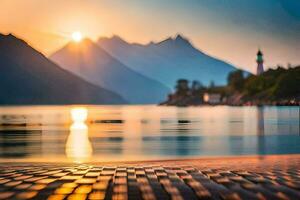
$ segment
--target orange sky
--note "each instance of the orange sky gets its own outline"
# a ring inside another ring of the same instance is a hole
[[[140,1],[136,0],[126,1],[114,0],[116,1],[100,0],[0,0],[0,33],[12,33],[24,39],[35,48],[47,55],[51,54],[70,40],[71,32],[80,31],[86,36],[94,40],[101,36],[110,36],[114,34],[118,35],[130,42],[147,43],[152,40],[159,41],[175,34],[180,33],[189,38],[194,45],[207,53],[250,71],[255,71],[255,53],[260,46],[265,54],[266,65],[271,66],[278,64],[285,65],[289,62],[293,64],[300,64],[300,59],[298,55],[300,43],[299,37],[295,36],[300,26],[299,19],[290,17],[282,7],[274,7],[270,13],[275,13],[272,19],[275,23],[278,16],[278,24],[273,25],[265,18],[264,9],[262,13],[262,20],[257,22],[257,19],[251,21],[251,16],[244,16],[243,13],[251,13],[251,10],[241,11],[232,18],[230,10],[234,7],[228,3],[223,8],[206,0],[201,3],[191,0],[189,4],[184,4],[184,1],[176,0],[172,1],[168,0],[162,1],[155,0],[151,1]],[[287,28],[289,32],[280,32],[283,28],[279,19],[284,17],[294,24]],[[265,29],[263,22],[271,24],[271,26]],[[248,22],[247,26],[242,23],[239,18]],[[250,5],[240,5],[246,7]],[[279,31],[274,33],[274,29]]]

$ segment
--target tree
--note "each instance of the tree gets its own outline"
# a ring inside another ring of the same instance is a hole
[[[296,70],[294,70],[290,72],[284,74],[279,77],[277,82],[274,88],[273,89],[273,95],[277,98],[281,99],[286,98],[295,98],[300,97],[300,89],[299,85],[300,81],[300,69],[298,73],[298,75]]]
[[[300,81],[300,66],[286,69],[280,67],[276,69],[270,69],[264,73],[260,76],[253,75],[249,77],[244,80],[244,85],[243,92],[247,98],[252,99],[256,99],[258,98],[264,100],[278,100],[296,98],[296,99],[300,98],[300,89],[299,85]]]
[[[241,70],[238,70],[231,72],[228,76],[227,82],[228,80],[228,85],[235,91],[241,92],[243,89],[245,80],[244,79],[243,71]]]
[[[203,88],[203,86],[200,81],[194,80],[192,83],[192,89],[191,87],[192,91],[198,91]]]
[[[189,85],[189,81],[185,79],[179,79],[177,82],[177,84],[175,88],[176,90],[176,94],[180,96],[184,96],[188,95],[188,94],[190,90]]]

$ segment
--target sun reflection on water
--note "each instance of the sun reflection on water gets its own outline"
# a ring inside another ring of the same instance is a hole
[[[71,108],[71,118],[73,122],[70,127],[70,133],[67,140],[66,147],[66,153],[67,157],[77,163],[80,163],[88,161],[92,155],[92,146],[88,136],[88,127],[85,122],[87,118],[88,114],[88,110],[86,108],[82,107]]]

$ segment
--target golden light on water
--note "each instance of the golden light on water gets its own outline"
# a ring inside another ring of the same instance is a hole
[[[85,123],[85,122],[87,118],[88,112],[86,108],[82,107],[74,107],[76,108],[72,108],[71,111],[71,115],[72,121],[76,123],[80,122]]]
[[[80,42],[82,40],[82,36],[81,32],[77,31],[75,32],[73,32],[72,35],[72,39],[76,42]]]
[[[72,108],[71,111],[71,118],[73,122],[70,127],[70,133],[67,140],[66,147],[66,153],[67,157],[73,160],[74,162],[79,163],[85,162],[89,160],[89,159],[92,155],[93,149],[92,151],[92,146],[88,136],[88,127],[85,122],[87,118],[88,114],[88,112],[86,108],[80,107],[82,108],[76,107],[78,108]]]

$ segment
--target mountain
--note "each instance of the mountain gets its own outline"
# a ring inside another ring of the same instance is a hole
[[[127,102],[122,97],[112,92],[92,84],[61,68],[48,59],[43,55],[31,47],[25,42],[10,34],[8,35],[0,35],[0,104],[121,104]]]
[[[169,92],[168,88],[162,84],[143,75],[134,71],[116,59],[96,44],[89,39],[85,39],[78,43],[72,41],[49,57],[49,58],[64,68],[74,73],[88,81],[102,86],[118,93],[131,103],[139,104],[158,103],[162,101]]]
[[[184,78],[190,80],[198,80],[207,86],[212,81],[218,85],[225,85],[227,81],[227,77],[228,73],[236,69],[235,67],[225,62],[212,57],[195,48],[186,38],[178,34],[175,38],[168,38],[165,40],[157,43],[151,42],[147,45],[143,45],[134,43],[132,44],[128,43],[118,36],[114,36],[110,38],[99,38],[98,45],[129,67],[166,85],[169,87],[173,88],[177,80]]]

